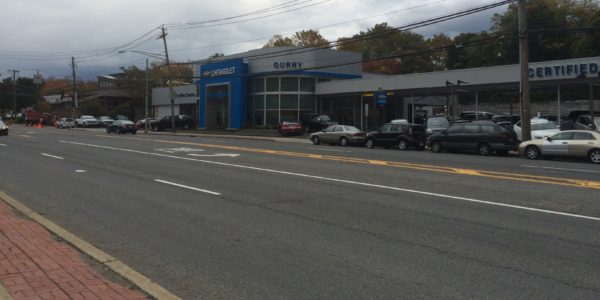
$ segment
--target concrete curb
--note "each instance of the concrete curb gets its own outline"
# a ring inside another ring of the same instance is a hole
[[[143,291],[152,297],[159,299],[181,299],[177,296],[153,282],[148,278],[132,269],[124,263],[76,236],[70,232],[54,223],[30,209],[26,206],[3,192],[0,191],[0,199],[12,207],[30,218],[48,230],[69,243],[73,246],[97,261],[104,266],[125,278],[134,284]],[[2,293],[2,288],[0,288],[0,299],[4,299]]]

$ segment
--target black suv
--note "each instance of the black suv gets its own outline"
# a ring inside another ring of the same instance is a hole
[[[443,132],[435,134],[429,137],[428,144],[431,148],[433,152],[440,152],[445,149],[453,151],[475,151],[484,156],[490,155],[494,151],[499,155],[507,155],[509,151],[516,151],[519,145],[517,137],[515,132],[504,127],[490,122],[491,123],[461,123],[455,124]]]
[[[160,119],[152,122],[149,124],[153,131],[158,131],[166,129],[171,129],[172,122],[171,121],[171,116],[165,116]],[[185,115],[175,115],[175,124],[176,128],[190,129],[193,128],[194,123],[192,117]]]
[[[411,124],[405,124],[387,123],[375,131],[369,132],[366,136],[366,146],[369,148],[373,148],[379,146],[389,148],[396,145],[400,150],[405,150],[410,147],[413,147],[419,150],[423,150],[425,146],[426,140],[425,127],[421,125]]]
[[[315,115],[307,121],[306,121],[304,125],[307,131],[309,132],[313,132],[320,131],[330,126],[339,124],[336,122],[332,121],[330,117],[326,115]]]

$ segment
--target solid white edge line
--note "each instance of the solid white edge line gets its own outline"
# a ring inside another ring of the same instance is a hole
[[[46,153],[41,153],[41,155],[57,159],[63,160],[65,158],[57,156],[48,154]]]
[[[253,170],[281,174],[330,181],[350,184],[378,188],[405,192],[444,198],[488,205],[518,209],[549,214],[596,221],[600,221],[600,217],[595,217],[583,215],[540,209],[523,206],[495,202],[457,196],[414,190],[381,185],[325,177],[277,170],[254,167],[220,162],[203,160],[156,153],[120,148],[75,142],[63,141],[59,142],[84,146],[100,148],[113,150],[171,158],[205,163]]]
[[[167,181],[158,179],[154,179],[154,181],[165,184],[179,187],[192,190],[206,193],[219,196],[220,195],[222,195],[220,193],[202,189],[197,188],[180,184]]]
[[[8,147],[7,146],[6,144],[0,144],[0,146],[4,147]]]
[[[521,165],[522,167],[533,168],[547,169],[556,170],[561,170],[570,171],[581,172],[596,173],[600,173],[600,171],[589,170],[579,169],[570,169],[566,168],[548,167],[541,166],[525,165]]]

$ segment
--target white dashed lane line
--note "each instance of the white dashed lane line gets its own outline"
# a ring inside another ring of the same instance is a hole
[[[48,157],[54,158],[57,159],[62,160],[65,158],[57,156],[45,153],[41,153],[41,155]]]
[[[153,181],[169,185],[183,188],[196,191],[210,194],[220,196],[218,195],[222,195],[220,193],[202,189],[197,188],[189,186],[171,182],[158,179],[156,179]]]

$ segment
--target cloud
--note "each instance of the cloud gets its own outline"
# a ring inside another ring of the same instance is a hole
[[[334,0],[295,11],[241,23],[212,27],[200,27],[189,29],[179,29],[172,24],[224,18],[288,2],[284,0],[254,0],[232,1],[184,0],[161,1],[157,0],[136,1],[106,0],[101,1],[87,0],[28,0],[3,3],[3,15],[0,19],[0,25],[7,30],[0,48],[0,69],[21,69],[21,76],[28,76],[38,69],[46,76],[64,77],[70,74],[69,64],[71,55],[76,58],[79,74],[87,80],[94,79],[96,75],[117,72],[120,66],[135,64],[141,67],[146,57],[133,53],[119,54],[117,47],[135,39],[163,24],[167,24],[168,32],[167,40],[172,60],[183,61],[203,59],[216,52],[228,54],[241,52],[261,47],[274,34],[286,34],[305,29],[322,28],[321,32],[329,41],[344,36],[350,36],[384,21],[393,26],[399,26],[485,4],[490,1],[454,0],[394,1],[390,0]],[[506,6],[493,10],[416,30],[427,37],[442,32],[452,36],[457,33],[488,30],[492,13],[506,11]],[[160,31],[154,31],[135,50],[156,53],[164,52],[162,41],[155,39]],[[329,27],[325,26],[355,19],[361,20]],[[397,12],[372,18],[367,17],[392,11]],[[305,4],[321,2],[325,0],[315,0]]]

